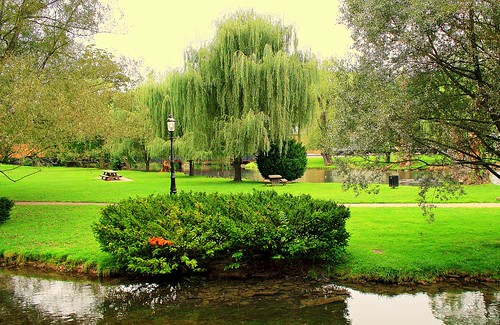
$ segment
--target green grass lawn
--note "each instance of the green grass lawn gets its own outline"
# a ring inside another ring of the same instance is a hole
[[[9,220],[0,226],[0,255],[7,259],[13,259],[18,263],[23,263],[27,261],[47,262],[56,264],[63,263],[71,267],[80,265],[105,272],[110,258],[108,254],[100,251],[99,244],[95,239],[91,229],[91,224],[98,220],[101,208],[97,206],[14,206]]]
[[[350,278],[361,278],[391,281],[415,279],[420,280],[455,274],[499,278],[500,262],[500,214],[498,208],[437,208],[434,223],[428,223],[419,208],[369,208],[353,207],[346,227],[351,235],[348,249],[349,257],[346,263],[337,269],[338,274]],[[15,205],[9,220],[0,226],[0,256],[19,262],[34,260],[41,262],[64,263],[70,266],[82,265],[86,268],[97,269],[105,274],[112,269],[112,262],[109,255],[101,252],[89,226],[99,218],[101,206],[29,206]],[[0,195],[18,201],[118,202],[124,198],[169,192],[170,181],[168,173],[131,171],[124,171],[119,173],[133,181],[106,182],[99,179],[100,169],[48,167],[15,183],[0,176]],[[256,189],[290,193],[295,195],[307,193],[316,198],[331,199],[339,203],[416,203],[418,187],[401,187],[392,189],[385,185],[380,185],[380,195],[362,194],[356,197],[353,193],[343,191],[338,183],[293,183],[286,186],[269,187],[255,181],[234,182],[229,179],[197,177],[190,177],[177,173],[177,186],[179,190],[213,192],[247,192]],[[466,195],[451,201],[456,202],[495,202],[500,195],[500,186],[491,185],[465,186]],[[30,167],[23,167],[7,173],[14,179],[18,179],[38,169]],[[4,170],[10,166],[0,166]]]
[[[351,235],[348,250],[350,256],[348,262],[342,268],[349,277],[393,281],[402,281],[412,279],[427,279],[440,276],[461,275],[499,277],[500,263],[500,221],[498,209],[476,208],[438,208],[439,217],[432,223],[424,222],[420,210],[416,208],[362,208],[352,207],[351,217],[347,224],[347,229]]]
[[[0,177],[0,196],[6,196],[11,199],[17,201],[116,202],[129,197],[143,196],[158,193],[169,193],[170,185],[170,173],[131,171],[121,171],[120,175],[132,181],[108,182],[99,179],[100,169],[89,168],[43,167],[41,171],[17,182],[12,182],[4,177]],[[227,193],[232,192],[248,192],[254,189],[263,190],[274,190],[280,193],[303,194],[309,194],[316,198],[333,200],[339,203],[417,203],[419,187],[403,186],[393,189],[386,184],[379,184],[380,191],[378,195],[362,193],[357,197],[352,191],[343,191],[339,183],[312,183],[296,182],[283,186],[265,186],[262,182],[246,180],[242,182],[234,182],[230,179],[220,178],[208,178],[200,176],[190,177],[180,173],[176,173],[176,182],[178,191],[194,191]],[[500,196],[500,186],[488,184],[477,186],[465,186],[466,194],[456,199],[451,199],[450,202],[496,202],[496,198]],[[8,173],[10,177],[17,179],[38,169],[31,167],[22,167]],[[0,166],[1,169],[7,169],[7,166]]]

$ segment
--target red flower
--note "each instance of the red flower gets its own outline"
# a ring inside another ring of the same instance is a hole
[[[150,245],[161,246],[167,245],[169,246],[173,246],[173,242],[169,240],[165,240],[164,238],[160,237],[154,237],[150,238],[149,241],[148,241]]]

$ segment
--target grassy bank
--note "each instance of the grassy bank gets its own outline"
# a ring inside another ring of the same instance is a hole
[[[432,223],[423,222],[421,212],[418,208],[359,208],[355,207],[351,209],[352,216],[347,225],[347,229],[351,235],[348,251],[350,255],[348,262],[340,268],[339,273],[345,272],[348,278],[389,281],[430,280],[440,277],[458,276],[487,277],[499,279],[500,261],[500,237],[498,231],[500,224],[498,209],[466,208],[439,208],[439,217]]]
[[[500,222],[497,209],[487,208],[439,208],[439,218],[433,223],[429,224],[425,222],[418,208],[357,208],[351,208],[352,215],[347,224],[347,228],[351,235],[348,248],[349,257],[347,262],[336,270],[340,276],[350,279],[362,279],[384,281],[400,281],[431,280],[439,277],[456,276],[470,276],[480,278],[499,278],[500,262],[500,239],[496,230],[500,228]],[[22,263],[32,260],[44,263],[65,265],[69,267],[81,267],[107,274],[113,271],[113,265],[109,255],[100,251],[97,243],[90,229],[90,225],[99,218],[100,207],[92,206],[14,206],[10,220],[0,227],[0,255],[16,263]]]
[[[429,225],[419,208],[367,208],[353,207],[351,217],[347,225],[351,237],[348,249],[349,257],[346,263],[337,269],[339,275],[347,278],[389,281],[408,280],[425,280],[446,276],[465,276],[499,278],[500,262],[500,238],[496,229],[500,229],[499,208],[437,208],[435,221]],[[99,217],[101,207],[95,206],[25,206],[17,205],[13,208],[11,218],[0,227],[0,257],[15,263],[34,261],[41,263],[62,264],[107,274],[113,271],[113,265],[109,255],[101,252],[89,226]],[[9,177],[18,179],[32,172],[38,172],[14,183],[0,176],[0,195],[17,201],[118,202],[124,198],[169,192],[170,174],[154,172],[124,171],[119,173],[131,181],[106,182],[99,179],[100,169],[66,168],[54,167],[38,169],[30,167],[22,167],[8,173]],[[339,183],[293,183],[286,186],[268,187],[259,182],[247,181],[236,183],[228,179],[197,177],[189,177],[179,173],[177,177],[178,190],[228,193],[270,189],[280,193],[287,192],[295,195],[306,193],[316,198],[331,199],[339,203],[415,203],[418,195],[418,187],[400,187],[392,190],[385,184],[380,185],[380,195],[362,194],[356,197],[353,192],[343,192]],[[465,186],[466,194],[450,202],[495,202],[500,195],[500,186],[491,185]]]
[[[32,261],[43,264],[64,265],[70,269],[75,268],[84,268],[80,271],[95,271],[101,274],[107,274],[112,268],[110,256],[106,253],[100,251],[99,245],[95,239],[91,229],[91,224],[97,221],[101,208],[97,206],[14,206],[9,220],[0,227],[0,256],[12,264],[24,264]]]

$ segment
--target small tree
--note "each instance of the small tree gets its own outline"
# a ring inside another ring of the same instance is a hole
[[[4,223],[8,218],[9,220],[11,208],[14,206],[14,201],[11,200],[5,197],[0,197],[0,224]]]
[[[297,179],[303,176],[305,172],[307,163],[307,157],[306,148],[300,143],[298,143],[292,139],[284,142],[281,151],[279,145],[273,144],[268,152],[259,152],[256,160],[260,174],[265,178],[269,178],[269,175],[278,174],[290,181]]]

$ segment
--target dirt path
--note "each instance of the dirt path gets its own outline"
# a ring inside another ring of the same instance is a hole
[[[63,205],[82,206],[87,205],[104,206],[109,205],[114,203],[94,202],[52,202],[30,201],[16,201],[15,204],[18,205]],[[419,207],[419,205],[415,203],[338,203],[350,207],[356,207],[379,208],[386,208],[409,207]],[[500,203],[438,203],[434,204],[436,207],[451,208],[496,208],[500,209]]]

